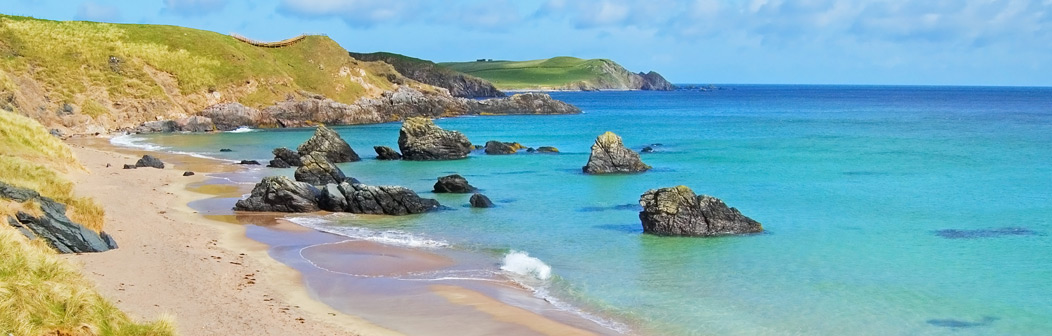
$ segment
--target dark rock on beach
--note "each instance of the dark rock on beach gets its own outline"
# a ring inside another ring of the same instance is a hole
[[[643,172],[651,169],[651,166],[647,165],[641,161],[639,154],[629,149],[624,146],[621,138],[612,132],[606,132],[598,137],[591,148],[591,154],[587,163],[582,169],[585,173],[590,174],[629,173]]]
[[[233,210],[242,211],[288,212],[312,212],[320,210],[318,199],[321,193],[318,189],[307,183],[294,181],[285,176],[274,176],[265,178],[254,187],[249,198],[237,201]]]
[[[135,165],[129,164],[124,164],[123,167],[123,169],[136,169],[137,167]]]
[[[475,193],[470,197],[469,202],[471,207],[478,208],[489,208],[494,206],[493,202],[485,195],[479,193]]]
[[[20,203],[32,202],[39,206],[41,216],[34,216],[26,212],[18,211],[14,217],[7,217],[8,224],[15,228],[29,239],[42,239],[59,253],[78,253],[101,252],[117,248],[117,244],[110,235],[104,232],[96,232],[84,226],[69,219],[66,215],[66,205],[40,195],[35,191],[0,182],[0,199],[9,200]]]
[[[334,164],[328,160],[324,153],[315,153],[307,154],[301,158],[303,165],[297,168],[294,174],[295,180],[301,182],[305,182],[313,185],[320,186],[332,183],[339,183],[344,182],[347,178],[343,172]]]
[[[402,159],[402,155],[393,149],[389,147],[385,146],[374,146],[374,150],[377,154],[377,159],[382,160],[398,160]]]
[[[346,212],[364,214],[404,215],[421,213],[437,209],[440,205],[436,200],[419,197],[414,191],[398,186],[372,186],[356,183],[343,182],[337,186],[335,191],[329,188],[322,194],[319,203],[325,206],[324,210],[336,212]]]
[[[285,147],[274,148],[272,152],[275,158],[269,162],[268,167],[281,168],[286,168],[302,166],[303,165],[299,154]]]
[[[244,165],[260,165],[260,162],[256,160],[243,160],[239,162],[239,164]]]
[[[743,215],[735,208],[729,207],[717,198],[705,195],[698,196],[689,188],[685,186],[649,190],[640,197],[640,204],[643,208],[639,215],[645,233],[672,236],[713,236],[762,232],[763,228],[760,223]]]
[[[400,132],[398,143],[404,159],[420,161],[431,160],[449,160],[466,158],[472,149],[472,143],[460,132],[444,130],[435,125],[431,119],[425,118],[409,118],[403,122]]]
[[[360,161],[360,158],[346,142],[334,131],[323,125],[319,125],[312,137],[298,147],[297,152],[302,156],[314,153],[322,153],[331,162],[336,163]]]
[[[182,176],[194,176],[195,174],[195,173],[191,171],[187,171],[183,173]]]
[[[471,186],[465,178],[457,174],[440,177],[434,186],[434,192],[439,193],[469,193],[478,189],[473,186]]]
[[[149,155],[145,155],[136,162],[135,167],[150,167],[154,168],[163,169],[165,164],[160,160],[156,158]]]

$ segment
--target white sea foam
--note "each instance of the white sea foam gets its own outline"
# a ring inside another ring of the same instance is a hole
[[[285,219],[299,225],[320,231],[356,239],[371,241],[383,244],[400,246],[424,248],[439,248],[448,247],[450,243],[440,240],[436,240],[418,236],[407,232],[396,230],[375,230],[361,227],[349,226],[340,226],[334,225],[333,220],[343,215],[327,215],[329,216],[307,217],[286,217]]]
[[[151,151],[159,151],[165,149],[165,148],[154,144],[146,143],[144,139],[135,135],[127,133],[110,138],[110,143],[116,146],[140,149]]]
[[[511,251],[504,257],[501,268],[502,270],[522,276],[526,276],[535,278],[539,280],[546,280],[550,278],[552,270],[550,266],[546,264],[538,258],[530,257],[528,253],[517,251]]]
[[[237,129],[229,131],[226,131],[226,133],[243,133],[252,132],[256,130],[246,126],[241,126],[237,128]]]

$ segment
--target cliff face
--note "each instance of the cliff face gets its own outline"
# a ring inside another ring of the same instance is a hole
[[[398,72],[407,77],[426,84],[447,89],[451,95],[458,97],[474,98],[491,97],[502,97],[506,95],[484,79],[464,74],[436,64],[430,61],[414,58],[396,54],[379,52],[375,53],[357,53],[351,52],[350,56],[363,61],[380,61],[392,65]]]
[[[502,90],[571,90],[575,91],[604,90],[672,90],[676,88],[656,72],[642,73],[632,73],[614,61],[603,59],[592,59],[588,60],[570,57],[558,57],[549,59],[526,61],[485,61],[450,63],[443,63],[439,65],[488,80]]]

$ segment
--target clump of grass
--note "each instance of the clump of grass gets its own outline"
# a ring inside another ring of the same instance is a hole
[[[5,225],[0,225],[0,301],[0,335],[69,335],[74,336],[115,335],[174,335],[174,328],[171,321],[165,318],[158,321],[141,324],[133,321],[126,315],[95,292],[89,282],[66,261],[60,258],[44,243],[38,240],[29,241],[14,229]]]
[[[102,115],[109,113],[109,109],[103,106],[99,103],[93,100],[89,99],[83,103],[82,109],[83,113],[93,118],[97,118]]]

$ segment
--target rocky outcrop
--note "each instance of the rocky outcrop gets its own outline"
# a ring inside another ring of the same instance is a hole
[[[640,204],[643,208],[639,215],[645,233],[660,235],[683,236],[712,236],[763,232],[763,228],[760,223],[741,214],[737,209],[729,207],[720,200],[714,197],[704,195],[698,196],[689,188],[685,186],[649,190],[640,197]]]
[[[175,121],[169,120],[162,120],[160,121],[153,121],[145,122],[134,130],[134,132],[139,133],[162,133],[175,132],[177,128]]]
[[[472,149],[471,142],[460,132],[444,130],[435,125],[431,119],[425,118],[409,118],[403,122],[398,141],[399,147],[404,159],[420,161],[431,160],[450,160],[466,158]]]
[[[239,103],[223,103],[210,106],[201,111],[200,115],[204,117],[210,118],[216,130],[223,131],[231,131],[243,126],[255,128],[270,123],[274,121],[265,119],[260,111],[243,105]]]
[[[190,117],[181,118],[174,121],[176,130],[186,132],[207,132],[215,130],[215,126],[213,122],[210,118],[201,116],[188,116]]]
[[[677,89],[674,85],[666,80],[663,76],[653,71],[646,73],[641,72],[636,75],[641,77],[642,82],[639,89],[641,90],[664,91],[671,91]]]
[[[401,55],[381,52],[375,53],[352,53],[351,57],[365,61],[381,61],[392,65],[398,72],[407,77],[423,83],[447,89],[451,95],[458,97],[474,98],[483,97],[505,97],[504,93],[495,88],[492,84],[485,80],[458,72],[426,60],[418,59]]]
[[[345,174],[322,153],[315,152],[302,157],[302,166],[298,167],[294,173],[295,181],[304,182],[317,186],[321,186],[332,183],[338,184],[347,180]]]
[[[74,222],[66,216],[66,205],[40,195],[35,191],[10,185],[0,181],[0,199],[13,201],[24,204],[30,202],[39,206],[41,216],[35,216],[19,210],[15,216],[7,218],[8,224],[17,229],[29,239],[42,239],[50,246],[60,253],[78,253],[101,252],[117,248],[117,244],[111,236],[104,232],[96,232],[80,224]]]
[[[377,159],[382,160],[398,160],[402,159],[402,155],[393,149],[389,147],[385,146],[374,146],[374,150],[377,154]]]
[[[541,146],[536,149],[536,152],[541,153],[559,153],[559,151],[556,147],[548,146]]]
[[[434,193],[468,193],[473,192],[478,189],[469,184],[465,178],[457,174],[440,177],[434,185]]]
[[[347,212],[361,214],[405,215],[422,213],[437,209],[441,206],[436,200],[419,197],[414,191],[398,186],[372,186],[361,184],[345,182],[339,184],[335,189],[327,188],[318,202],[324,206],[324,210],[336,212]]]
[[[468,101],[472,114],[495,115],[530,114],[548,115],[567,114],[577,114],[581,112],[579,108],[564,102],[552,99],[551,96],[545,93],[524,93],[505,98],[488,99],[479,101]]]
[[[653,168],[641,161],[639,154],[629,149],[624,146],[621,138],[612,132],[606,132],[598,137],[591,148],[591,154],[587,163],[582,169],[585,173],[590,174],[629,173],[643,172]]]
[[[484,195],[479,193],[475,193],[470,197],[469,202],[471,207],[476,208],[489,208],[495,206],[492,202],[488,197]]]
[[[303,165],[299,154],[285,147],[274,148],[272,152],[275,158],[269,162],[268,167],[279,168],[286,168],[302,166]]]
[[[162,169],[164,168],[164,164],[161,160],[156,158],[149,155],[145,155],[135,163],[135,167],[150,167],[155,168]]]
[[[510,142],[488,141],[484,147],[485,153],[489,155],[500,155],[513,154],[517,152],[518,150],[526,148],[526,147],[516,142]]]
[[[320,210],[318,199],[321,193],[317,188],[307,183],[294,181],[285,176],[274,176],[265,178],[254,187],[249,197],[236,202],[234,210],[241,211],[286,212],[294,213],[305,212],[312,212]]]
[[[330,161],[334,163],[360,161],[360,157],[354,151],[336,132],[323,125],[319,125],[312,137],[298,147],[297,151],[302,156],[319,153],[323,155]]]

